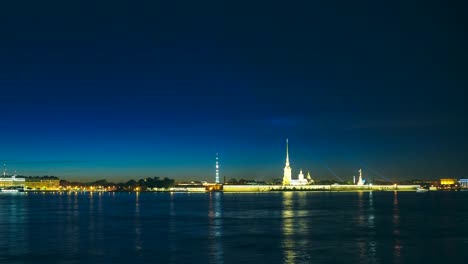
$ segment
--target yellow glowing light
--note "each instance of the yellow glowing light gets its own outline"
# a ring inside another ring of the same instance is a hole
[[[451,185],[456,183],[456,179],[446,178],[442,179],[440,179],[440,184],[443,185]]]

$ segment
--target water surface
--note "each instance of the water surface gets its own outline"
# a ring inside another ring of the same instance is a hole
[[[432,192],[426,193],[398,192],[280,192],[273,193],[48,193],[0,194],[0,263],[402,263],[419,262],[436,263],[465,262],[468,257],[468,192]]]

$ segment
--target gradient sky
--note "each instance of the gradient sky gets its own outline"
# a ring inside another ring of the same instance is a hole
[[[154,176],[182,179],[214,179],[214,163],[216,151],[220,154],[221,176],[264,180],[283,177],[285,138],[289,137],[293,175],[297,175],[299,169],[309,170],[314,178],[351,180],[361,166],[367,178],[397,180],[420,178],[466,177],[468,136],[467,93],[468,52],[466,4],[459,1],[154,1],[143,2],[81,1],[12,1],[0,4],[0,111],[1,115],[0,160],[22,175],[55,175],[65,179],[79,180],[100,179],[118,180]]]

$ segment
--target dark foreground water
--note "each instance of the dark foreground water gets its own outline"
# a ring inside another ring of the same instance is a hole
[[[285,192],[281,193],[236,194],[213,193],[209,194],[165,193],[87,193],[83,194],[67,193],[54,193],[0,194],[0,263],[324,263],[465,263],[468,259],[468,192],[431,192],[427,193],[399,192],[347,193]]]

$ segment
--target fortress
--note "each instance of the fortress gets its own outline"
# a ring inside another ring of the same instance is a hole
[[[314,182],[309,173],[305,179],[301,169],[297,179],[292,179],[292,170],[290,164],[288,139],[286,139],[286,159],[285,166],[283,170],[283,176],[282,185],[231,185],[227,184],[223,185],[222,190],[225,192],[254,192],[277,191],[398,191],[415,191],[420,185],[378,185],[366,184],[365,180],[362,177],[362,169],[359,170],[359,177],[357,181],[353,181],[355,185],[341,185],[337,184],[329,185],[315,185]]]
[[[298,176],[298,179],[292,179],[292,170],[290,166],[289,158],[289,154],[288,139],[286,139],[286,162],[284,170],[283,179],[282,184],[285,186],[291,185],[298,186],[313,184],[314,182],[311,177],[309,172],[306,179],[304,177],[302,170],[300,170],[300,172]]]

